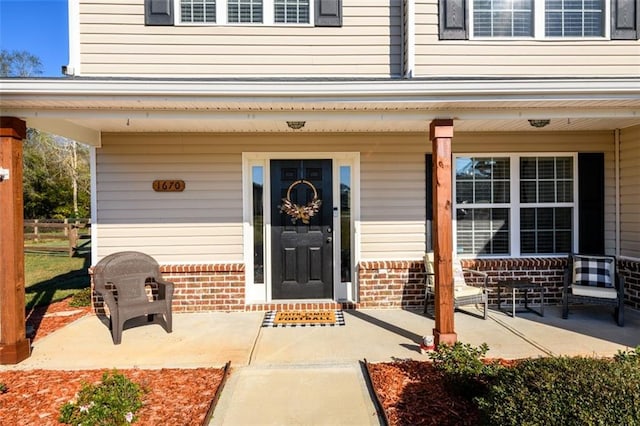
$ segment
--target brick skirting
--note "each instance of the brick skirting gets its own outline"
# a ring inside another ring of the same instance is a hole
[[[237,311],[300,310],[376,308],[421,310],[424,306],[426,274],[423,261],[363,261],[358,266],[359,290],[359,302],[294,302],[245,304],[245,265],[240,263],[224,264],[165,265],[160,268],[164,278],[175,283],[173,307],[174,312]],[[464,259],[461,264],[465,268],[481,270],[488,273],[489,303],[491,307],[497,307],[497,282],[502,279],[528,278],[545,286],[545,305],[557,305],[561,303],[563,273],[567,260],[563,257],[553,258]],[[618,260],[618,268],[625,277],[626,304],[640,310],[640,261]],[[105,313],[103,301],[94,294],[93,302],[95,313]],[[474,276],[467,276],[468,283],[480,279]],[[530,301],[534,304],[540,303],[535,297]],[[516,300],[520,305],[523,300]]]
[[[640,261],[635,261],[624,259],[620,259],[618,262],[618,267],[620,272],[625,278],[625,286],[626,304],[636,309],[640,309]]]
[[[232,264],[201,264],[179,265],[164,265],[160,267],[164,279],[174,283],[173,312],[241,311],[245,311],[245,264],[237,263]],[[104,315],[105,309],[103,299],[94,293],[93,302],[94,312]],[[92,270],[90,270],[91,277],[93,278]]]
[[[358,272],[360,297],[358,307],[364,308],[420,309],[424,307],[425,289],[425,270],[423,261],[364,261],[359,264]]]

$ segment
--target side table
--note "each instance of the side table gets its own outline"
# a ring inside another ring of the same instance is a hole
[[[544,287],[540,284],[536,284],[527,279],[523,279],[519,280],[504,280],[498,281],[497,293],[498,299],[498,309],[502,311],[501,304],[502,303],[501,296],[501,292],[503,288],[510,289],[511,291],[511,316],[516,317],[516,291],[520,291],[524,293],[524,306],[525,310],[518,312],[523,312],[527,311],[535,313],[541,316],[544,316]],[[528,295],[531,290],[532,293],[539,290],[541,303],[538,311],[528,306]],[[504,311],[502,312],[509,313],[508,311]]]

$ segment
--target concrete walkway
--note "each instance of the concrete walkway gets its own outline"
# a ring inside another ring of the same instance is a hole
[[[434,328],[433,320],[418,313],[399,310],[345,311],[345,326],[301,328],[261,328],[263,312],[182,314],[174,314],[174,332],[168,335],[158,324],[124,330],[122,345],[114,346],[107,328],[96,316],[85,317],[34,343],[32,356],[16,366],[0,366],[0,370],[128,368],[169,368],[221,367],[231,360],[232,371],[212,418],[211,425],[263,425],[276,424],[299,425],[374,425],[380,423],[361,371],[360,361],[379,362],[407,359],[427,360],[428,356],[420,353],[419,340]],[[610,356],[619,351],[640,345],[640,313],[627,309],[625,327],[616,327],[609,308],[593,307],[572,310],[570,320],[561,320],[559,307],[546,307],[544,318],[531,313],[519,314],[514,319],[498,311],[491,311],[486,321],[464,313],[455,313],[455,322],[459,340],[476,346],[487,342],[492,357],[517,358],[557,355],[587,355]]]

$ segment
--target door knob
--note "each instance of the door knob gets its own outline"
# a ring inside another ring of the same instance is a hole
[[[327,237],[326,241],[327,243],[331,243],[332,241],[332,237]]]

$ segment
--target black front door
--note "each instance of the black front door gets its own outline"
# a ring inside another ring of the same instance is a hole
[[[272,299],[308,299],[333,298],[333,245],[332,160],[271,160],[271,171],[272,294]]]

